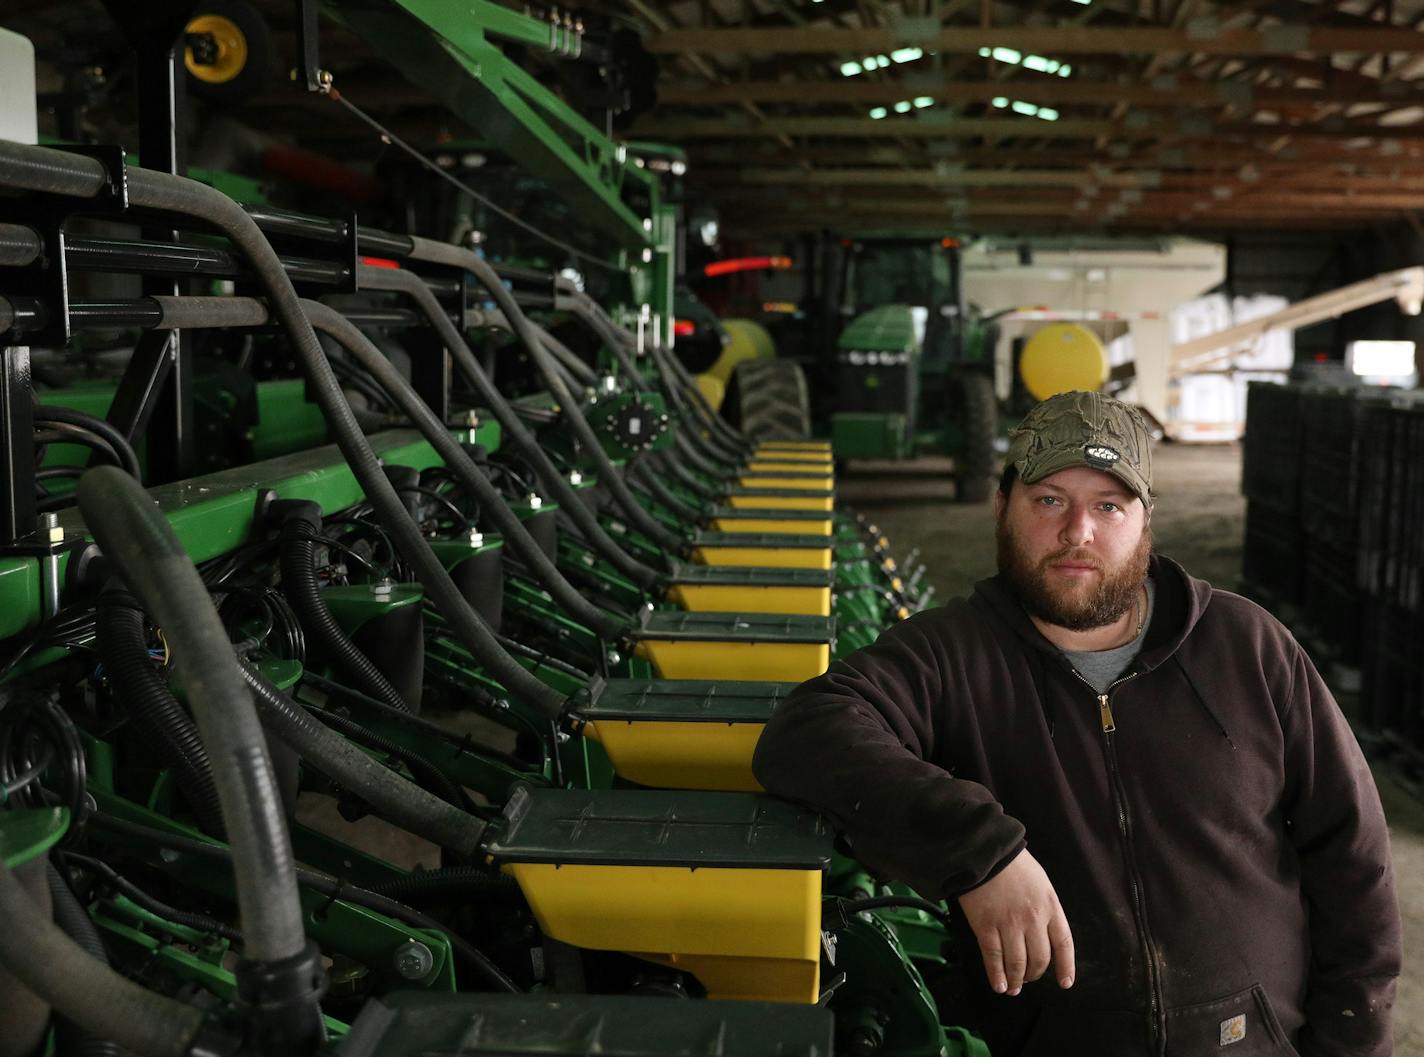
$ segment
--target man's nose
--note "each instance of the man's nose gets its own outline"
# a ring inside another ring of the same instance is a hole
[[[1062,526],[1060,537],[1061,541],[1067,545],[1074,546],[1085,546],[1093,540],[1093,527],[1090,511],[1085,508],[1076,507],[1071,509]]]

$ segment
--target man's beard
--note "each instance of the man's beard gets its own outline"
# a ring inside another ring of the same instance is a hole
[[[1006,519],[1001,516],[996,527],[997,557],[998,568],[1008,579],[1017,597],[1031,615],[1047,623],[1076,632],[1087,631],[1111,625],[1132,607],[1146,578],[1152,545],[1150,527],[1145,525],[1137,550],[1116,568],[1104,568],[1100,558],[1088,551],[1069,546],[1035,563],[1024,553]],[[1090,591],[1075,591],[1071,582],[1052,587],[1050,565],[1066,561],[1095,563],[1100,572],[1100,579]]]

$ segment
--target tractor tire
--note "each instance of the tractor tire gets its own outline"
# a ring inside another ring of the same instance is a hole
[[[955,456],[955,471],[956,501],[960,503],[983,503],[990,498],[995,467],[994,443],[998,424],[998,403],[992,377],[981,371],[966,371],[952,376],[949,382],[949,408],[960,426],[961,447]]]
[[[757,441],[807,439],[810,434],[809,400],[806,380],[800,365],[792,361],[773,357],[745,361],[737,366],[735,372],[740,404],[740,430],[747,437]]]

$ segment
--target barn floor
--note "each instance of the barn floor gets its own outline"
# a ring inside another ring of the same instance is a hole
[[[995,572],[991,505],[964,507],[953,504],[948,461],[928,458],[911,463],[856,461],[838,483],[838,498],[870,516],[888,536],[897,554],[919,547],[940,601],[966,594],[974,582]],[[1153,522],[1157,550],[1182,562],[1189,571],[1227,589],[1236,588],[1240,567],[1244,504],[1239,492],[1241,457],[1239,446],[1160,445],[1155,454],[1156,487],[1160,496]],[[1391,766],[1381,764],[1374,769],[1390,824],[1405,934],[1405,960],[1395,1017],[1396,1054],[1400,1057],[1424,1057],[1424,801]]]

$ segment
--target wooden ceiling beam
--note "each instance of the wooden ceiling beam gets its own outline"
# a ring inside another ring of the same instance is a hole
[[[918,96],[930,96],[939,104],[986,102],[997,96],[1020,95],[1042,105],[1110,105],[1122,102],[1134,106],[1220,106],[1229,104],[1265,108],[1319,105],[1349,105],[1373,102],[1406,105],[1412,101],[1424,102],[1424,85],[1399,82],[1368,87],[1318,88],[1255,88],[1235,82],[1183,81],[1157,84],[1149,83],[1088,82],[1047,76],[1000,81],[938,80],[908,75],[893,81],[872,81],[860,76],[837,81],[782,81],[736,82],[715,85],[683,81],[659,85],[659,105],[714,106],[747,101],[790,104],[888,104]]]
[[[1191,53],[1209,55],[1330,55],[1342,52],[1393,52],[1416,53],[1424,51],[1424,33],[1409,28],[1280,24],[1253,30],[1222,30],[1204,33],[1199,27],[1115,27],[1063,26],[955,27],[923,34],[888,28],[703,28],[653,32],[643,42],[652,53],[675,54],[694,52],[723,54],[860,55],[881,53],[911,45],[947,53],[973,53],[983,46],[1001,46],[1021,51],[1056,55]]]
[[[1296,125],[1246,122],[1214,123],[1207,121],[1152,120],[1149,111],[1119,120],[1066,118],[1050,122],[1031,117],[961,118],[941,112],[923,111],[916,118],[896,116],[878,120],[867,117],[778,117],[756,122],[732,118],[655,119],[639,122],[632,131],[633,136],[679,143],[700,139],[739,139],[782,136],[880,139],[1009,138],[1024,137],[1063,139],[1111,137],[1118,141],[1168,139],[1188,141],[1210,140],[1214,142],[1227,135],[1265,141],[1279,138],[1424,140],[1424,126],[1364,124]]]

